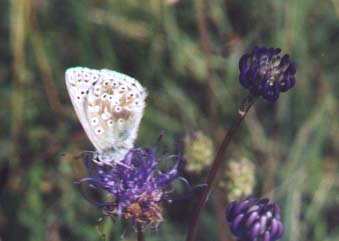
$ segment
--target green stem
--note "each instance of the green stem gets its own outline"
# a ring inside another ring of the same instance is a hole
[[[202,210],[205,205],[209,195],[218,170],[224,160],[226,151],[229,144],[237,130],[238,130],[241,123],[253,104],[256,98],[249,97],[244,104],[244,110],[239,111],[236,119],[231,127],[226,134],[219,148],[216,156],[207,177],[206,182],[206,186],[199,201],[197,208],[195,210],[192,222],[187,236],[186,241],[191,241],[195,240],[197,229],[199,218]]]

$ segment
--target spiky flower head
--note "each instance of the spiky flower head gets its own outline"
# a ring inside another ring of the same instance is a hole
[[[169,194],[166,190],[174,179],[178,178],[178,173],[177,168],[182,159],[180,154],[167,156],[157,157],[156,152],[161,138],[161,136],[152,148],[144,148],[138,147],[130,149],[123,160],[119,163],[111,164],[100,164],[97,162],[93,162],[91,158],[87,156],[86,165],[89,177],[81,179],[79,182],[81,195],[93,205],[103,207],[104,214],[115,218],[124,218],[133,222],[131,223],[139,223],[150,224],[156,228],[162,221],[162,211],[160,207],[160,202],[164,200],[170,200]],[[104,191],[111,200],[104,202],[94,201],[87,196],[82,187],[85,182],[92,187]],[[166,170],[160,171],[158,166],[161,161],[165,161]]]
[[[252,162],[245,158],[237,160],[231,160],[227,162],[226,167],[219,183],[219,187],[226,195],[227,201],[236,200],[240,200],[252,194],[253,189],[255,185],[255,168]]]
[[[239,62],[240,76],[239,78],[242,85],[250,91],[253,96],[261,96],[270,101],[276,101],[281,93],[279,92],[284,92],[293,87],[296,81],[295,75],[296,73],[296,67],[294,62],[290,59],[288,55],[280,56],[281,49],[277,48],[261,48],[255,47],[251,53],[247,53],[242,56]]]
[[[234,201],[228,204],[226,208],[226,217],[231,229],[232,233],[237,237],[239,241],[274,241],[279,239],[282,237],[284,228],[283,224],[280,218],[280,207],[276,204],[269,204],[269,199],[259,199],[254,197],[250,197],[240,202]]]
[[[213,160],[214,152],[214,148],[213,143],[210,137],[206,136],[202,131],[197,131],[185,136],[184,140],[184,144],[185,148],[184,155],[186,161],[186,171],[191,172],[199,173],[211,164]]]

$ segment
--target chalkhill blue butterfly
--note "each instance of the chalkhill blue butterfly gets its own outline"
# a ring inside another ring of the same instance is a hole
[[[96,149],[96,156],[95,161],[108,164],[121,161],[130,148],[132,148],[137,135],[139,125],[143,115],[147,93],[138,81],[131,77],[115,71],[105,69],[99,70],[82,67],[74,67],[66,70],[66,83],[69,94],[76,113],[88,137]]]

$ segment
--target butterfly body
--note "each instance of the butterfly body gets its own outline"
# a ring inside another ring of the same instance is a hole
[[[140,122],[143,115],[147,93],[138,81],[126,75],[107,69],[98,70],[81,67],[74,67],[66,70],[66,84],[72,102],[77,115],[88,137],[95,147],[100,161],[105,163],[122,160],[129,149],[133,147],[134,142],[136,138]]]

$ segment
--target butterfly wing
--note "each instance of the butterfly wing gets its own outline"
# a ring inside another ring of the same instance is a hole
[[[102,159],[123,158],[124,154],[132,147],[137,135],[138,128],[142,117],[145,105],[146,91],[136,80],[126,75],[113,71],[104,69],[102,70],[94,70],[86,68],[77,67],[66,70],[66,81],[68,90],[74,107],[80,121],[86,133],[100,155]]]

